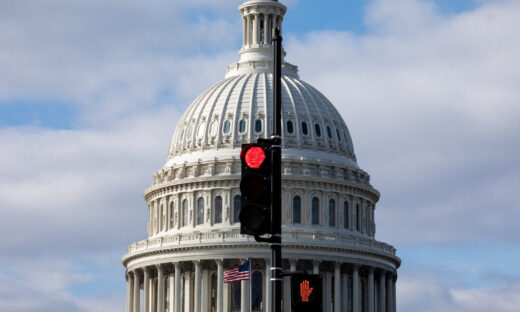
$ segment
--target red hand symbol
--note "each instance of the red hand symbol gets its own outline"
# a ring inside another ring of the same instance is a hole
[[[301,284],[300,282],[300,293],[302,300],[302,302],[307,302],[309,301],[309,297],[313,290],[313,288],[309,288],[309,282],[308,280],[304,280]]]

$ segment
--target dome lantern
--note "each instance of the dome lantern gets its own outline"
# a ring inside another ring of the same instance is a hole
[[[254,0],[247,1],[239,7],[239,11],[243,19],[243,44],[240,53],[240,62],[250,61],[272,60],[272,46],[271,42],[275,29],[278,28],[282,31],[282,21],[287,8],[277,1],[269,0]]]

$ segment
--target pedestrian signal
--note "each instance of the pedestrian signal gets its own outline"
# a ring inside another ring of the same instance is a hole
[[[292,311],[305,312],[322,312],[322,284],[320,275],[294,274],[291,277]]]

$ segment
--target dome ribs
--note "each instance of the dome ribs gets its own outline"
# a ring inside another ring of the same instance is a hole
[[[213,120],[213,113],[219,101],[218,100],[222,95],[224,91],[228,86],[232,85],[230,92],[227,93],[226,102],[232,92],[233,87],[239,79],[239,77],[234,77],[229,79],[228,83],[222,86],[219,91],[215,98],[215,100],[211,102],[207,101],[204,106],[202,110],[202,115],[203,117],[206,110],[206,106],[210,105],[206,121],[204,137],[202,143],[202,148],[204,149],[207,147],[210,128],[210,126]],[[199,123],[199,128],[203,125]]]
[[[294,101],[291,101],[291,104],[292,114],[294,117],[293,122],[295,123],[293,126],[294,130],[293,130],[296,135],[298,144],[298,148],[302,148],[302,140],[301,131],[297,130],[300,129],[300,119],[298,114],[298,110]],[[282,119],[284,115],[285,116],[285,120],[283,120],[282,124],[282,128],[285,130],[285,128],[286,124],[289,119],[288,113],[290,113],[288,110],[287,113],[282,112]],[[287,76],[283,76],[282,80],[283,79],[285,79],[289,80],[291,79]],[[288,135],[287,130],[282,133],[287,137],[288,137]],[[286,144],[285,140],[283,143]],[[283,111],[284,107],[282,107]]]
[[[181,151],[186,149],[189,145],[188,142],[190,139],[193,140],[193,133],[189,140],[188,138],[188,133],[193,125],[191,121],[192,117],[201,103],[208,100],[215,91],[215,89],[219,87],[228,81],[227,79],[220,82],[213,88],[208,89],[207,92],[205,92],[203,97],[199,97],[199,101],[194,101],[188,108],[186,112],[181,119],[179,123],[182,128],[182,136],[180,139],[181,147]]]
[[[219,118],[219,126],[217,130],[216,143],[217,141],[217,147],[218,149],[219,145],[224,145],[223,134],[224,127],[224,123],[227,119],[226,113],[228,109],[228,105],[230,101],[230,98],[235,94],[237,85],[242,81],[242,85],[239,92],[240,92],[243,87],[243,85],[247,79],[247,77],[245,76],[236,76],[234,82],[234,83],[231,87],[230,91],[229,91],[225,101],[223,103],[222,114]],[[217,106],[217,103],[215,103],[215,106]]]
[[[191,106],[205,97],[209,92],[210,94],[211,89],[207,89],[193,101],[186,111],[181,117],[178,123],[173,136],[170,149],[170,157],[177,154],[181,150],[184,145],[184,139],[183,137],[185,133],[186,127],[184,121],[189,114],[192,109]],[[224,83],[225,80],[219,83]],[[180,149],[179,147],[180,144]]]
[[[306,99],[305,99],[297,88],[295,88],[300,96],[301,100],[301,104],[306,112],[306,115],[301,114],[302,118],[301,119],[301,123],[298,125],[301,130],[302,123],[306,121],[308,129],[308,134],[302,137],[303,145],[300,141],[300,148],[305,148],[304,144],[309,144],[306,140],[309,135],[312,143],[310,144],[314,150],[318,149],[317,148],[316,139],[314,131],[312,131],[313,124],[312,123],[313,119],[312,118],[312,113]],[[283,83],[286,89],[290,92],[286,80],[289,80],[289,78],[284,76]],[[294,106],[296,107],[296,102],[291,98]],[[297,110],[298,113],[298,109]]]
[[[264,114],[264,124],[263,131],[265,139],[270,137],[270,132],[271,128],[270,123],[270,104],[272,104],[268,102],[268,91],[269,89],[268,84],[269,86],[268,74],[264,73],[262,75],[264,84],[263,86],[264,98],[263,96]],[[282,127],[283,129],[283,125],[282,123]]]
[[[248,88],[251,85],[250,96],[248,99],[249,109],[248,116],[243,113],[241,114],[241,118],[249,120],[246,124],[246,133],[240,136],[240,143],[247,143],[256,141],[253,130],[254,126],[255,109],[258,113],[258,108],[255,102],[255,95],[257,91],[257,87],[259,74],[254,73],[253,75],[253,84],[248,84]],[[245,137],[248,137],[248,139],[244,140]]]
[[[240,103],[244,102],[243,101],[244,94],[247,88],[247,84],[250,79],[251,79],[252,75],[253,74],[248,74],[250,75],[245,75],[246,78],[244,80],[243,84],[242,84],[239,92],[239,96],[237,98],[235,109],[233,116],[233,120],[231,128],[233,129],[231,132],[231,143],[233,147],[238,144],[237,139],[237,135],[239,130],[238,123],[240,119],[241,107]]]

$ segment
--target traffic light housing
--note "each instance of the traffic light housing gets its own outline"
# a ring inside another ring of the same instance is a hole
[[[291,283],[292,311],[305,312],[322,312],[322,283],[320,275],[298,274],[291,274]]]
[[[242,234],[254,235],[256,237],[265,234],[271,233],[271,174],[271,140],[259,139],[257,143],[247,144],[242,144],[241,159],[241,180],[240,184],[241,196],[241,209],[239,217],[241,225],[240,232]]]

